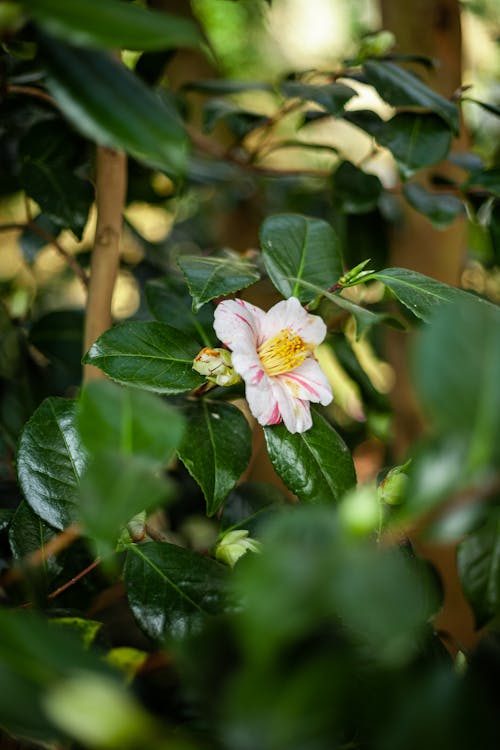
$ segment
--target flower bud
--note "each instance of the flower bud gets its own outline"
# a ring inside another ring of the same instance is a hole
[[[254,539],[248,537],[248,530],[242,529],[227,532],[215,548],[215,556],[217,560],[233,567],[239,559],[249,551],[257,553],[261,551],[261,543]]]
[[[193,369],[197,372],[205,377],[210,381],[220,386],[230,386],[240,382],[241,378],[235,371],[232,365],[231,355],[228,349],[205,347],[199,353],[196,357],[193,364]]]
[[[375,486],[371,484],[361,485],[347,493],[342,500],[338,509],[339,519],[346,530],[354,536],[365,536],[370,534],[376,530],[380,523],[380,509]]]
[[[411,462],[406,462],[404,465],[398,466],[390,470],[377,489],[379,499],[383,502],[390,505],[399,505],[404,499],[409,479],[405,471]]]

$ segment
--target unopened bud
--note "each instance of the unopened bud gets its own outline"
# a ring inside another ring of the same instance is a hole
[[[359,53],[359,56],[363,59],[370,57],[378,57],[386,55],[394,46],[396,41],[394,34],[390,31],[386,30],[382,30],[373,34],[368,35],[362,40]]]
[[[370,484],[360,485],[360,486],[346,494],[342,500],[338,508],[339,518],[345,529],[355,536],[365,536],[370,534],[377,529],[380,523],[380,509],[375,486]]]
[[[217,560],[233,567],[239,559],[249,551],[257,553],[261,551],[261,543],[254,539],[248,537],[248,530],[234,530],[227,533],[217,545],[215,551],[215,556]]]
[[[379,499],[383,502],[390,505],[399,505],[404,499],[409,478],[405,471],[409,467],[410,460],[403,465],[398,466],[390,470],[377,489]]]
[[[204,347],[196,357],[193,364],[193,369],[197,372],[205,377],[210,381],[220,386],[230,386],[238,383],[241,379],[232,366],[231,353],[226,349],[218,348]]]

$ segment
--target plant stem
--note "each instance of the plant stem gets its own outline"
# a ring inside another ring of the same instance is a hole
[[[97,224],[91,264],[91,272],[87,299],[84,342],[84,348],[86,352],[96,339],[112,325],[111,308],[112,298],[119,266],[119,246],[121,234],[126,191],[127,173],[126,157],[124,153],[98,145],[96,165],[96,192]],[[87,364],[84,369],[84,381],[105,377],[103,371]]]

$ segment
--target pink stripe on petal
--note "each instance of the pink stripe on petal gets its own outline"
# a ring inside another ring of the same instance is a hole
[[[281,423],[282,419],[280,412],[278,403],[276,402],[274,405],[273,410],[267,422],[267,425],[271,425]]]
[[[312,395],[320,399],[320,393],[312,386],[310,382],[301,378],[297,376],[292,372],[291,373],[287,373],[286,378],[295,382],[296,382]]]

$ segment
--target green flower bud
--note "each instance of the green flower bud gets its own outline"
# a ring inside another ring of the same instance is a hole
[[[404,464],[391,469],[379,486],[377,490],[380,501],[390,505],[398,505],[403,501],[405,496],[409,479],[405,471],[411,462],[409,461]]]
[[[363,59],[370,57],[378,57],[383,56],[389,52],[394,47],[396,40],[393,32],[386,30],[381,30],[383,31],[368,35],[362,40],[359,53],[359,57]]]
[[[376,487],[370,484],[364,484],[345,495],[340,504],[338,510],[339,518],[346,530],[356,536],[364,536],[370,534],[378,528],[380,521],[380,507]]]
[[[193,369],[197,372],[205,377],[210,381],[220,386],[230,386],[238,383],[241,379],[232,366],[231,353],[226,349],[218,348],[204,347],[196,357],[193,364]]]
[[[233,567],[239,559],[249,551],[259,553],[261,550],[261,543],[254,539],[248,537],[249,531],[243,529],[230,531],[224,535],[224,536],[215,548],[215,556],[217,560]]]

